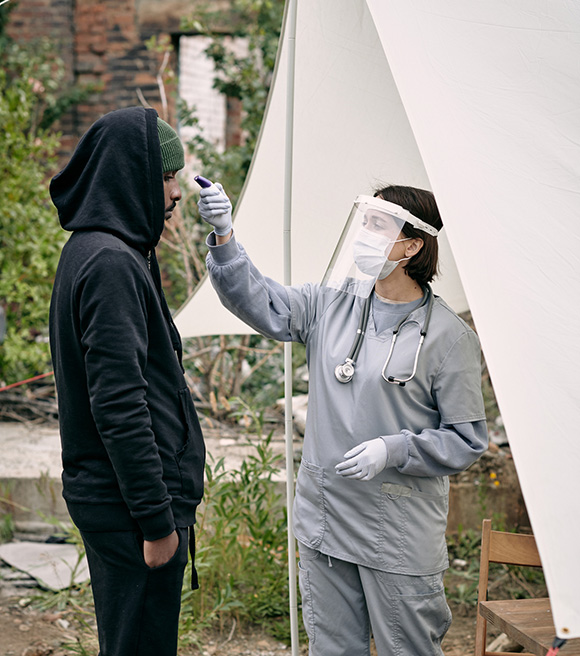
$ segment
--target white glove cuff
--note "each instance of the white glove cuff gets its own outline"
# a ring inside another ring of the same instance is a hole
[[[232,229],[232,223],[230,220],[227,225],[224,227],[220,227],[214,226],[214,231],[216,235],[221,236],[228,236]]]

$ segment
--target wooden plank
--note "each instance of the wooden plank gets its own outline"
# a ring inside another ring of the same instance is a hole
[[[484,601],[479,603],[479,612],[485,619],[522,645],[528,651],[537,656],[546,656],[551,646],[555,635],[555,631],[548,597],[537,599],[508,600],[496,601]],[[580,638],[568,641],[564,647],[560,649],[559,656],[580,656]]]
[[[492,624],[521,644],[530,652],[539,656],[545,656],[550,647],[555,634],[548,600],[527,599],[523,600],[507,600],[487,602],[480,602],[480,613]],[[537,602],[531,604],[527,602]]]
[[[530,535],[516,534],[495,531],[491,531],[489,558],[490,562],[494,562],[524,566],[542,567],[534,536]]]

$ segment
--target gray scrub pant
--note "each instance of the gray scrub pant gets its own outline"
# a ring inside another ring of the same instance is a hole
[[[302,600],[302,615],[309,641],[309,656],[369,656],[371,631],[379,656],[443,656],[441,642],[451,623],[451,614],[446,601],[442,573],[424,576],[412,576],[387,573],[330,557],[299,543],[299,581]]]

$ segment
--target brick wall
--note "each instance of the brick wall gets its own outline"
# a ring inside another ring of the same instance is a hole
[[[68,156],[80,137],[93,122],[103,114],[118,108],[140,104],[139,95],[163,116],[163,110],[160,91],[156,78],[163,55],[147,50],[144,42],[150,35],[141,30],[137,20],[135,0],[22,0],[11,12],[8,33],[17,41],[23,43],[39,37],[48,37],[54,42],[67,70],[67,84],[96,85],[97,89],[63,118],[59,127],[63,132],[63,158]],[[166,87],[168,102],[168,120],[174,121],[175,96],[173,85]],[[169,68],[175,65],[170,61]]]
[[[191,106],[195,106],[205,136],[220,149],[241,142],[240,122],[242,109],[240,103],[234,99],[225,100],[213,87],[214,66],[203,54],[208,39],[202,36],[180,35],[180,16],[186,15],[197,2],[203,4],[205,0],[20,0],[15,2],[6,31],[18,42],[25,43],[40,37],[48,37],[54,44],[65,65],[67,85],[93,86],[94,90],[62,118],[57,128],[62,131],[61,162],[66,162],[83,133],[103,114],[118,108],[145,103],[155,108],[163,118],[176,125],[176,104],[177,92]],[[144,42],[152,35],[177,47],[167,63],[167,71],[180,73],[179,86],[177,75],[165,78],[166,112],[157,78],[164,54],[148,50]],[[240,54],[247,50],[247,44],[241,39],[227,39],[228,46]],[[229,0],[212,0],[216,9],[222,6],[224,18],[228,15]],[[184,128],[181,135],[184,142],[193,136],[195,128]]]
[[[66,75],[65,84],[72,84],[74,80],[74,40],[73,17],[73,0],[28,0],[17,4],[12,9],[7,29],[8,34],[20,43],[25,43],[41,37],[47,37],[54,43],[58,53],[64,63]],[[62,147],[66,150],[76,143],[73,116],[64,117],[59,126],[64,134]]]

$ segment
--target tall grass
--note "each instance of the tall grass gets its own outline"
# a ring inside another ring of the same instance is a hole
[[[182,601],[180,635],[182,644],[199,643],[200,633],[205,629],[218,627],[223,630],[236,623],[258,624],[279,639],[289,639],[288,616],[287,514],[282,493],[277,490],[274,479],[282,464],[283,457],[272,452],[271,435],[252,446],[255,452],[245,458],[239,470],[225,471],[223,457],[216,461],[210,457],[206,469],[206,492],[196,527],[196,566],[201,589],[194,591],[189,590],[190,570],[186,572]]]

